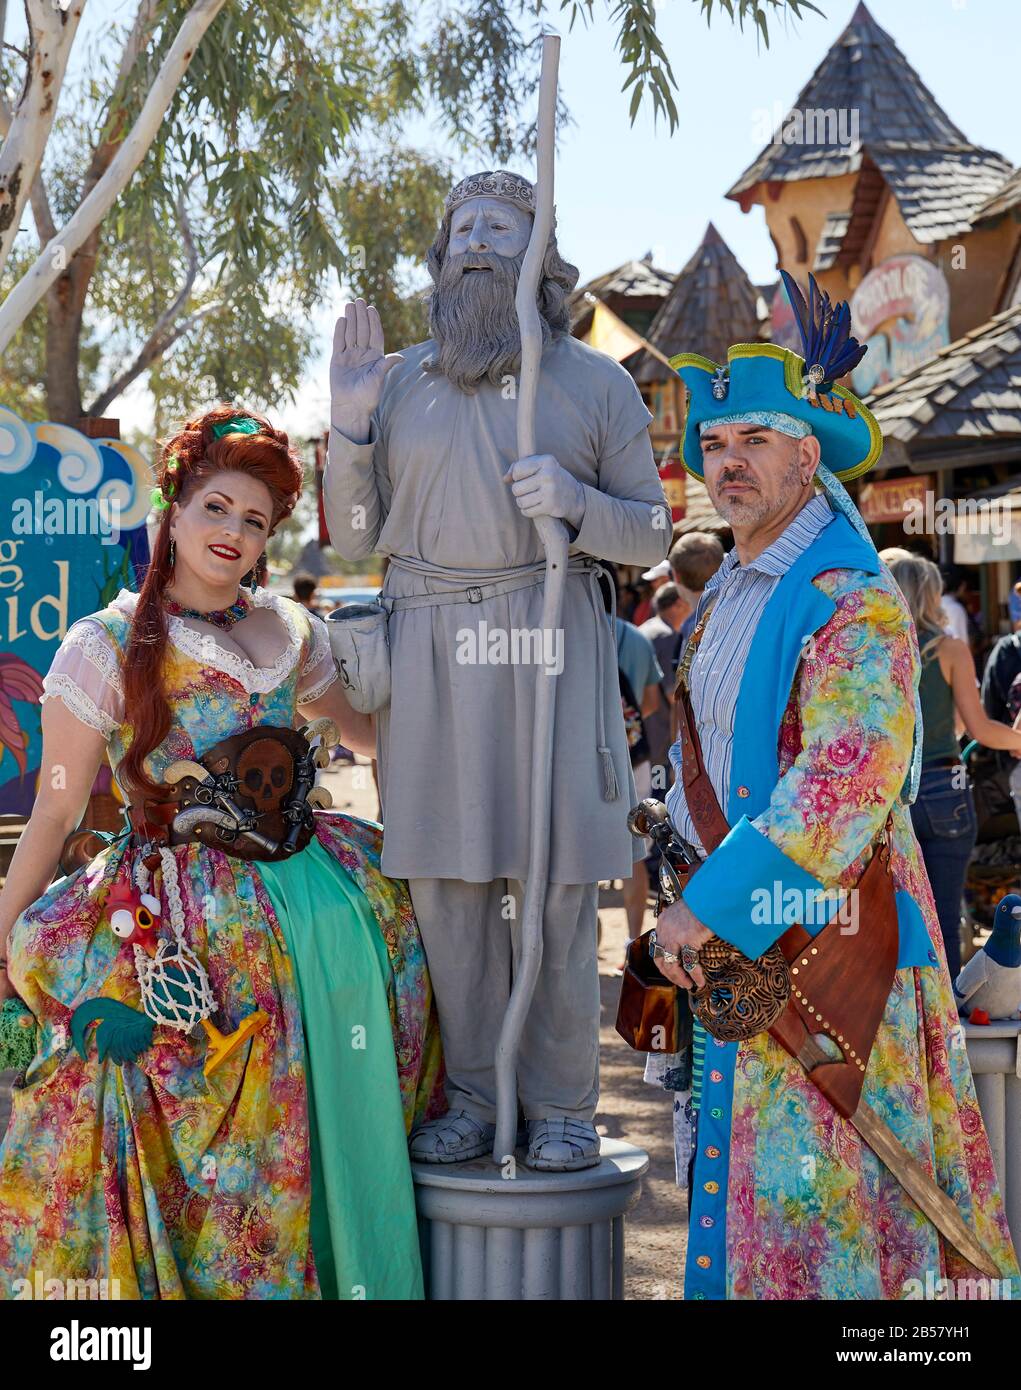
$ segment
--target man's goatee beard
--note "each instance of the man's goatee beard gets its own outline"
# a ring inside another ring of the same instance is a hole
[[[463,392],[472,394],[483,379],[499,386],[516,374],[520,363],[520,334],[514,303],[520,269],[524,256],[505,257],[491,253],[468,252],[461,255],[448,254],[442,263],[439,278],[430,300],[430,332],[437,349],[426,369],[441,373]],[[547,321],[540,315],[544,349],[553,335]],[[486,268],[465,272],[466,265]]]

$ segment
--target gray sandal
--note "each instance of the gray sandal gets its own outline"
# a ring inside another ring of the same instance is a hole
[[[600,1161],[600,1138],[592,1123],[577,1120],[555,1117],[529,1123],[529,1151],[525,1162],[533,1169],[552,1171],[573,1171],[598,1165]]]
[[[423,1122],[413,1130],[410,1140],[409,1153],[411,1160],[428,1163],[456,1163],[476,1158],[492,1150],[495,1134],[495,1125],[482,1122],[466,1111],[453,1111],[439,1118]]]

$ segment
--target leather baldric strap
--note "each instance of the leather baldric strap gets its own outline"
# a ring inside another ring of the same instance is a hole
[[[815,1066],[807,1075],[845,1119],[856,1113],[868,1061],[896,973],[899,941],[894,885],[890,868],[892,809],[880,834],[881,847],[874,852],[855,889],[844,890],[852,911],[847,915],[840,909],[814,938],[799,924],[786,929],[778,942],[791,968],[792,992],[783,1013],[768,1032],[795,1059],[807,1036],[823,1033],[840,1051],[843,1060]],[[705,766],[686,679],[695,650],[686,650],[674,696],[679,706],[683,780],[686,804],[705,852],[715,851],[730,829]],[[708,608],[688,643],[698,644],[709,613]]]

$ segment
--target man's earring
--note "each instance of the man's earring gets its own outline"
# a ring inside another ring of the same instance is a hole
[[[169,567],[174,568],[176,557],[176,547],[175,540],[172,536],[169,541],[168,558]]]

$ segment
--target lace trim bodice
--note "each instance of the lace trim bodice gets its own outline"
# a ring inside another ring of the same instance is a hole
[[[271,665],[259,667],[241,655],[220,645],[212,634],[192,628],[185,619],[175,616],[168,617],[168,634],[170,642],[186,655],[202,665],[215,664],[222,672],[238,682],[248,694],[266,693],[278,687],[294,668],[302,647],[302,636],[287,603],[268,591],[260,589],[250,598],[253,607],[272,609],[281,620],[288,635],[288,643]],[[138,595],[122,589],[110,605],[130,618],[134,615]],[[314,641],[312,650],[302,672],[309,669],[314,650]]]
[[[301,660],[293,697],[296,704],[305,705],[319,699],[337,678],[325,621],[310,612],[307,630],[296,605],[260,589],[252,598],[253,606],[272,609],[281,620],[287,637],[286,645],[272,663],[262,666],[221,645],[213,634],[193,628],[188,621],[174,615],[168,618],[168,640],[177,651],[202,666],[217,669],[240,686],[249,698],[269,697],[287,683]],[[42,700],[59,697],[79,720],[111,739],[124,722],[122,652],[123,634],[113,632],[98,614],[77,620],[68,630],[44,680]],[[122,589],[109,607],[130,623],[137,605],[137,595]]]

